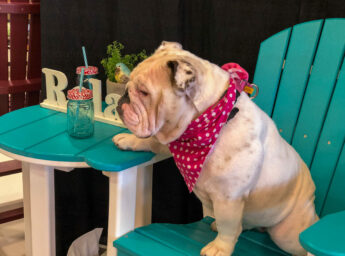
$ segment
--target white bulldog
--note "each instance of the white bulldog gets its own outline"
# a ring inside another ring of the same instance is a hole
[[[239,111],[232,119],[223,126],[214,146],[208,155],[193,190],[203,205],[204,213],[215,217],[215,222],[210,226],[219,233],[216,238],[201,250],[201,255],[231,256],[238,238],[243,229],[265,228],[275,243],[284,250],[294,255],[307,255],[299,242],[299,233],[318,220],[314,205],[314,195],[315,187],[308,168],[296,151],[281,137],[274,123],[243,91],[234,105]],[[202,113],[221,99],[229,86],[229,74],[216,65],[200,58],[185,50],[177,43],[163,42],[154,54],[138,65],[131,74],[126,93],[119,101],[118,111],[124,123],[133,134],[119,134],[113,138],[114,143],[123,150],[150,151],[157,153],[169,153],[168,144],[178,139],[185,131],[191,122],[199,117]]]

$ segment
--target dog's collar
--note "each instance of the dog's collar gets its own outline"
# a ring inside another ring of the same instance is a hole
[[[239,64],[235,63],[225,63],[221,68],[229,74],[229,85],[234,85],[236,89],[236,98],[235,102],[236,102],[242,91],[246,92],[249,97],[255,90],[255,95],[249,98],[254,99],[257,95],[259,90],[257,86],[253,83],[249,83],[248,81],[249,75],[246,70],[242,68]],[[234,117],[237,113],[239,111],[238,108],[234,108],[231,112],[229,116],[228,121]],[[190,99],[194,107],[201,116],[201,114],[197,106],[195,104],[192,99]],[[221,97],[222,98],[224,97],[228,89],[227,88]]]
[[[207,157],[212,151],[216,141],[222,128],[230,119],[236,115],[239,110],[234,106],[238,96],[243,89],[244,84],[243,81],[248,81],[248,73],[237,64],[230,63],[221,67],[229,73],[229,86],[219,101],[214,105],[210,107],[200,115],[197,119],[193,120],[182,135],[176,140],[168,144],[170,150],[174,158],[175,162],[183,177],[187,185],[189,191],[191,193],[200,174],[202,168]]]

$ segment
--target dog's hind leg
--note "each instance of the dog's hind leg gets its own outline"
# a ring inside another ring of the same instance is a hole
[[[214,232],[218,232],[217,225],[216,221],[215,221],[213,222],[212,222],[210,227],[212,231],[213,230]]]
[[[214,215],[213,208],[211,204],[208,204],[202,203],[203,212],[203,216],[205,217],[207,216],[214,217]]]
[[[299,234],[304,230],[316,222],[318,219],[313,202],[308,202],[307,204],[304,202],[298,202],[290,214],[278,224],[272,227],[267,229],[272,239],[280,248],[289,253],[296,256],[301,256],[308,255],[304,248],[300,245],[299,240]]]

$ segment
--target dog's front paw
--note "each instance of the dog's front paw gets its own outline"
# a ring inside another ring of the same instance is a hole
[[[122,150],[135,150],[136,139],[137,141],[138,139],[135,135],[131,134],[122,133],[115,136],[114,136],[112,140],[116,146]]]
[[[223,241],[217,237],[217,238],[208,244],[201,250],[200,255],[205,256],[230,256],[232,253],[233,247],[229,244]]]

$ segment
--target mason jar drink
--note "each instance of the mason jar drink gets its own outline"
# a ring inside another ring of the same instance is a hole
[[[78,138],[86,138],[92,136],[94,132],[94,112],[93,97],[92,90],[83,87],[80,92],[78,86],[68,91],[67,96],[68,100],[67,107],[67,131],[70,136]]]

